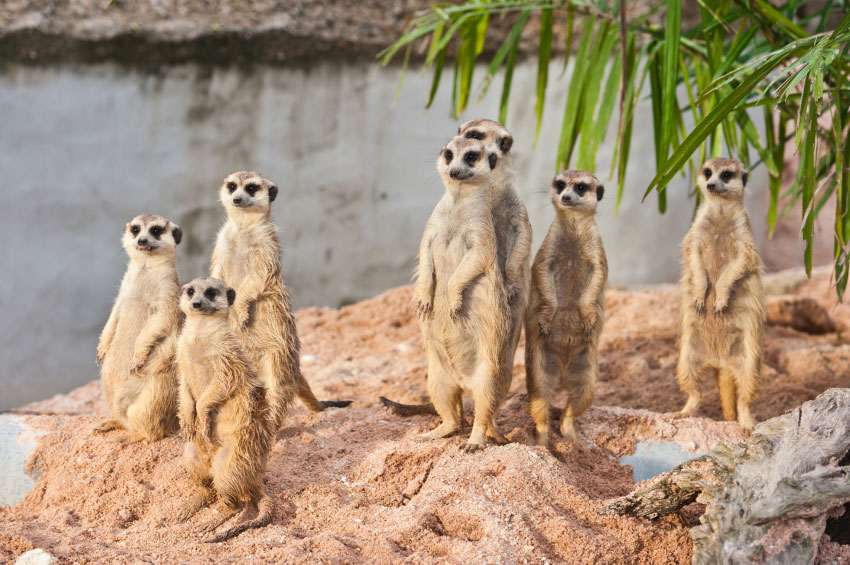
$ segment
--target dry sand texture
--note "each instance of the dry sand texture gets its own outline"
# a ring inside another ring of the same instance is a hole
[[[552,453],[533,445],[533,423],[526,413],[522,345],[517,353],[513,384],[498,423],[514,443],[467,456],[460,451],[464,435],[422,444],[411,438],[435,426],[436,417],[396,418],[376,402],[380,395],[407,402],[426,401],[425,362],[415,318],[409,306],[411,288],[402,287],[340,310],[310,308],[297,312],[303,345],[303,369],[319,398],[354,398],[352,408],[315,414],[296,404],[278,436],[266,473],[267,490],[278,508],[273,524],[221,544],[206,545],[193,535],[192,526],[210,517],[207,509],[187,524],[175,524],[176,510],[189,494],[190,483],[180,460],[180,438],[169,438],[157,444],[121,446],[89,431],[104,411],[97,382],[63,396],[25,406],[30,425],[45,431],[30,462],[41,473],[34,490],[13,508],[0,508],[0,563],[36,547],[47,549],[62,563],[278,562],[375,563],[403,562],[528,563],[688,563],[692,554],[688,527],[701,513],[698,506],[655,522],[595,514],[605,500],[628,493],[635,487],[629,467],[619,465],[615,458],[631,452],[636,441],[654,439],[678,441],[691,450],[711,449],[721,440],[740,438],[736,425],[713,420],[722,416],[715,384],[707,382],[702,418],[675,420],[665,413],[679,409],[685,399],[675,383],[676,288],[607,292],[608,319],[600,341],[601,376],[594,406],[577,422],[577,431],[591,447],[579,450],[554,435]],[[850,387],[850,346],[838,331],[816,336],[772,325],[767,332],[763,388],[752,408],[759,421],[783,413],[833,386]],[[838,324],[850,328],[850,306],[836,306],[827,278],[820,277],[795,292],[823,304]],[[823,540],[819,562],[850,562],[850,548]],[[471,405],[467,399],[466,416],[471,419]],[[252,509],[236,519],[251,517]]]

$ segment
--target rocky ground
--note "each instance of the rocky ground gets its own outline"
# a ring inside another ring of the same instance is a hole
[[[164,562],[347,562],[689,563],[692,546],[688,531],[702,510],[694,504],[679,514],[656,521],[600,516],[595,512],[606,501],[634,490],[631,468],[618,463],[617,458],[632,452],[637,441],[652,439],[678,442],[689,451],[705,451],[721,441],[740,439],[736,425],[715,420],[721,416],[716,384],[707,383],[702,417],[675,421],[669,414],[685,401],[675,383],[676,288],[607,292],[608,318],[601,340],[601,377],[594,406],[576,423],[587,448],[577,448],[554,437],[552,452],[534,445],[533,426],[526,412],[522,345],[517,354],[513,387],[497,422],[513,443],[467,456],[460,451],[465,434],[421,445],[412,437],[436,425],[437,417],[421,416],[404,419],[390,415],[376,402],[380,395],[407,402],[426,400],[425,366],[416,319],[408,307],[410,287],[402,287],[340,310],[309,308],[297,313],[303,345],[302,368],[320,397],[354,399],[352,407],[315,414],[295,405],[274,447],[265,480],[278,510],[273,524],[221,544],[202,544],[192,528],[210,516],[208,509],[188,524],[176,524],[175,513],[192,489],[180,460],[181,438],[169,438],[154,445],[120,445],[89,431],[104,411],[97,381],[71,393],[21,408],[30,426],[45,431],[29,463],[40,475],[33,491],[14,507],[0,509],[0,561],[11,561],[33,547],[46,549],[61,562],[159,563]],[[794,296],[771,297],[772,324],[767,331],[762,389],[752,409],[759,420],[776,416],[832,387],[850,387],[850,345],[842,328],[850,328],[850,305],[837,305],[827,277],[821,276],[793,291]],[[820,336],[804,332],[830,330],[817,320],[804,324],[811,308],[798,306],[800,297],[814,300],[828,311],[836,327]],[[850,547],[822,539],[820,563],[850,562]],[[236,520],[252,516],[250,509]]]

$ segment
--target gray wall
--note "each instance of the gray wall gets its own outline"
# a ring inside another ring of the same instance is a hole
[[[189,65],[148,74],[109,64],[49,67],[9,65],[0,68],[0,173],[3,201],[0,213],[2,312],[0,319],[0,410],[70,389],[97,377],[93,351],[127,261],[118,241],[125,222],[141,212],[164,214],[182,225],[185,234],[178,261],[182,281],[205,273],[215,234],[224,217],[216,196],[222,177],[235,170],[256,169],[277,182],[282,190],[273,210],[284,245],[284,271],[297,305],[341,305],[409,281],[423,224],[444,190],[433,164],[441,146],[456,132],[457,121],[449,116],[449,81],[431,111],[422,109],[430,77],[409,71],[400,100],[394,100],[399,69],[365,64],[322,63],[308,68],[207,69]],[[618,215],[614,215],[614,183],[600,206],[599,219],[609,258],[611,284],[638,285],[676,280],[678,269],[678,245],[690,222],[692,205],[686,195],[690,182],[680,178],[670,189],[668,214],[659,216],[653,200],[642,206],[639,198],[654,173],[649,109],[638,112],[627,190]],[[553,82],[537,149],[533,150],[534,63],[525,63],[516,70],[508,126],[515,136],[515,162],[538,245],[554,215],[546,192],[552,177],[567,79]],[[497,116],[498,88],[481,103],[474,103],[462,118]],[[614,148],[610,138],[597,155],[599,178],[607,176]],[[553,62],[553,77],[560,72],[560,63]],[[753,187],[764,185],[757,174]],[[615,134],[616,116],[608,136]]]

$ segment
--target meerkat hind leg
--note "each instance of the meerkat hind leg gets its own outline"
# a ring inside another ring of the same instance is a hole
[[[459,409],[462,405],[461,399],[462,391],[459,387],[453,384],[439,383],[429,383],[429,390],[436,411],[442,420],[441,424],[432,431],[417,436],[417,440],[422,441],[443,438],[456,432],[462,427],[462,413]]]
[[[481,366],[475,370],[479,374],[472,380],[475,384],[473,392],[474,402],[474,419],[471,433],[467,442],[461,449],[467,453],[471,453],[483,449],[486,445],[486,437],[488,429],[493,423],[500,399],[494,391],[488,389],[488,383],[491,388],[494,384],[487,379],[495,379],[494,375],[485,376],[483,372],[491,370],[486,366]]]
[[[126,429],[125,425],[120,420],[116,419],[108,419],[103,421],[93,428],[93,433],[99,434],[103,434],[115,430],[121,430]]]
[[[216,535],[203,540],[206,543],[215,543],[227,540],[247,530],[266,526],[274,519],[274,504],[270,497],[263,493],[259,501],[257,502],[258,514],[254,519],[235,525]]]
[[[198,492],[193,495],[185,504],[181,506],[177,516],[178,522],[184,522],[193,516],[202,509],[215,502],[216,497],[213,490],[205,487],[201,487]]]
[[[550,387],[543,367],[541,347],[539,343],[528,343],[526,347],[526,375],[528,395],[529,410],[536,429],[538,445],[548,446],[551,421],[551,414]]]
[[[701,393],[700,389],[701,379],[701,373],[705,371],[702,362],[690,348],[689,343],[683,343],[681,348],[676,377],[681,390],[688,395],[686,403],[680,411],[674,414],[675,417],[681,418],[694,416],[697,412],[701,403]]]
[[[575,430],[574,423],[575,419],[582,415],[592,403],[597,379],[598,369],[593,350],[585,350],[575,358],[569,370],[567,379],[568,397],[566,408],[562,415],[560,429],[562,437],[577,445],[581,445]]]

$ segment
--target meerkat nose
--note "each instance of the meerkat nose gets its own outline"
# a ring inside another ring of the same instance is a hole
[[[716,188],[716,184],[714,183],[708,183],[707,186],[708,189],[713,190]]]
[[[138,239],[138,244],[141,245],[146,245],[148,244],[148,240],[145,238],[142,238]]]
[[[562,201],[566,202],[571,201],[571,196],[567,195],[564,195],[561,197]]]
[[[202,307],[202,303],[200,301],[196,301],[192,303],[193,308],[198,309],[199,309]]]
[[[458,179],[461,175],[461,171],[458,169],[452,169],[450,172],[450,177],[453,179]]]
[[[235,197],[237,198],[233,198],[233,202],[238,205],[242,203],[242,198],[240,197]]]

